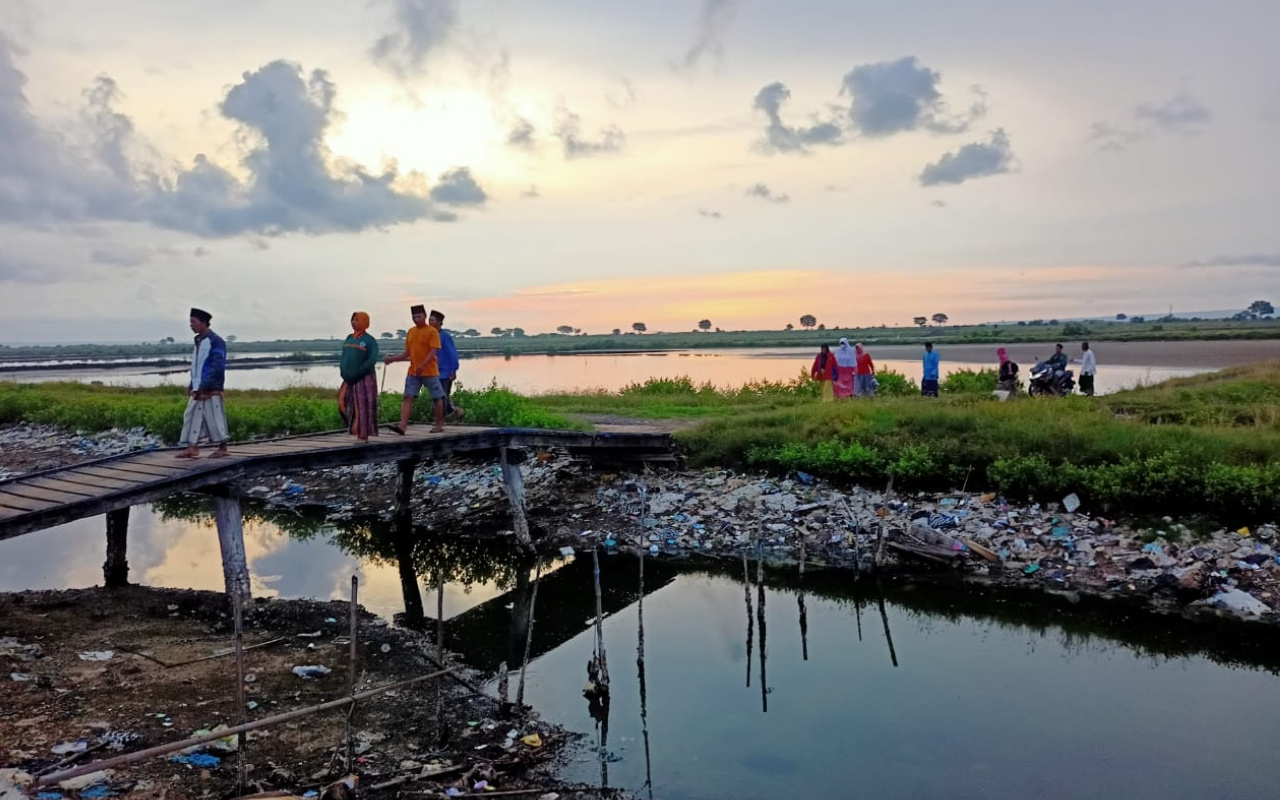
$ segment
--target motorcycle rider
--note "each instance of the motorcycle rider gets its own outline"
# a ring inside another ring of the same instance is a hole
[[[1056,374],[1066,370],[1069,363],[1062,344],[1057,344],[1055,350],[1055,354],[1048,359],[1046,363]]]

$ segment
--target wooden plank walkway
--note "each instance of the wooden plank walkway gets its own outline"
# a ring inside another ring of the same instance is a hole
[[[384,430],[369,445],[358,445],[346,431],[231,444],[229,458],[213,459],[204,454],[200,459],[182,460],[173,458],[179,447],[138,452],[0,481],[0,540],[157,500],[171,494],[223,485],[235,480],[272,476],[297,471],[384,462],[421,461],[509,449],[532,448],[557,448],[596,457],[669,458],[672,444],[670,434],[634,428],[602,428],[594,432],[467,426],[449,427],[444,433],[430,434],[426,425],[412,426],[403,438]]]

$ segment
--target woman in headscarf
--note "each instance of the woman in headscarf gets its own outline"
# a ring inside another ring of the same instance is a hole
[[[349,430],[362,443],[367,443],[370,435],[378,436],[378,386],[376,376],[376,364],[379,358],[377,341],[368,331],[371,317],[365,312],[357,311],[352,314],[351,321],[353,332],[346,337],[340,359],[340,372],[343,382],[339,395],[339,408],[343,415]]]
[[[875,367],[871,357],[865,350],[861,342],[855,346],[856,362],[855,397],[874,397],[876,392]]]
[[[1019,367],[1016,362],[1011,360],[1005,348],[1001,347],[997,351],[999,362],[999,368],[997,386],[998,390],[1010,392],[1010,396],[1016,396]]]
[[[856,353],[847,338],[841,338],[835,356],[837,368],[837,374],[833,386],[834,397],[838,399],[854,397],[855,375],[857,364]]]
[[[836,361],[827,344],[821,344],[820,353],[816,356],[811,369],[811,378],[820,383],[820,396],[823,402],[828,402],[834,400],[834,394],[832,386],[837,377]]]

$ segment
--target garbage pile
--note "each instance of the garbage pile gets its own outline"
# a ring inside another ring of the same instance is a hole
[[[1271,617],[1280,606],[1280,533],[1275,525],[1197,533],[1167,516],[1157,529],[1135,529],[1083,511],[1078,497],[1069,494],[1060,504],[1020,504],[994,494],[900,495],[857,488],[846,491],[800,472],[783,479],[721,471],[663,473],[657,477],[609,476],[599,485],[595,500],[604,517],[612,517],[609,532],[589,532],[621,547],[643,549],[654,555],[737,554],[747,547],[767,559],[790,561],[801,559],[868,570],[946,566],[995,580],[1038,583],[1053,588],[1096,594],[1159,595],[1179,605],[1203,606],[1250,618]]]
[[[73,432],[51,425],[25,423],[0,427],[0,451],[5,454],[4,462],[0,467],[0,481],[28,473],[65,466],[72,463],[109,457],[135,451],[153,449],[163,446],[163,440],[141,428],[117,429],[91,434]]]

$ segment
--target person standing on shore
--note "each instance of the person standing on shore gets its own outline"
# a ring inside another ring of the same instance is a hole
[[[1082,356],[1078,361],[1081,365],[1079,387],[1082,394],[1086,396],[1095,396],[1095,378],[1097,369],[1096,358],[1087,341],[1082,344]]]
[[[865,350],[864,345],[860,343],[855,346],[856,358],[856,375],[854,396],[859,397],[874,397],[876,393],[875,366],[871,357]]]
[[[922,397],[939,397],[940,354],[934,350],[934,346],[930,341],[924,344],[925,352],[923,358],[923,370],[921,388]]]
[[[379,350],[376,339],[368,333],[370,318],[366,312],[357,311],[352,314],[351,321],[353,332],[346,337],[340,357],[340,372],[343,382],[342,394],[345,404],[349,432],[357,437],[359,442],[367,443],[370,436],[378,436],[378,387],[376,373]]]
[[[451,333],[442,327],[445,317],[443,313],[433,309],[429,316],[429,324],[438,331],[441,342],[438,363],[440,379],[445,394],[444,401],[444,408],[446,416],[460,420],[465,417],[465,409],[454,405],[451,396],[452,390],[460,365],[460,361],[454,340]]]
[[[811,379],[818,382],[820,389],[819,394],[822,402],[830,402],[834,400],[833,384],[837,377],[837,368],[835,358],[827,344],[821,344],[819,353],[815,358],[810,373]]]
[[[1008,392],[1010,397],[1016,396],[1019,367],[1017,363],[1011,360],[1006,349],[1002,347],[997,350],[999,362],[997,385],[997,390]]]
[[[415,305],[410,308],[415,326],[407,332],[404,352],[394,356],[386,356],[384,364],[405,361],[409,362],[399,423],[388,426],[395,434],[404,435],[407,431],[414,401],[424,387],[428,390],[433,406],[433,425],[429,432],[442,432],[444,420],[444,390],[439,377],[438,353],[441,343],[438,331],[427,323],[427,315],[424,305]]]
[[[836,367],[836,374],[833,386],[833,394],[836,399],[849,398],[855,396],[855,383],[857,364],[857,355],[847,338],[841,338],[835,355]]]
[[[211,314],[199,308],[191,308],[190,313],[190,328],[195,335],[191,370],[188,390],[189,400],[185,411],[180,441],[186,447],[174,457],[184,459],[199,458],[199,441],[205,437],[217,447],[210,457],[217,458],[228,457],[229,431],[222,394],[224,388],[227,353],[225,341],[210,328]]]

